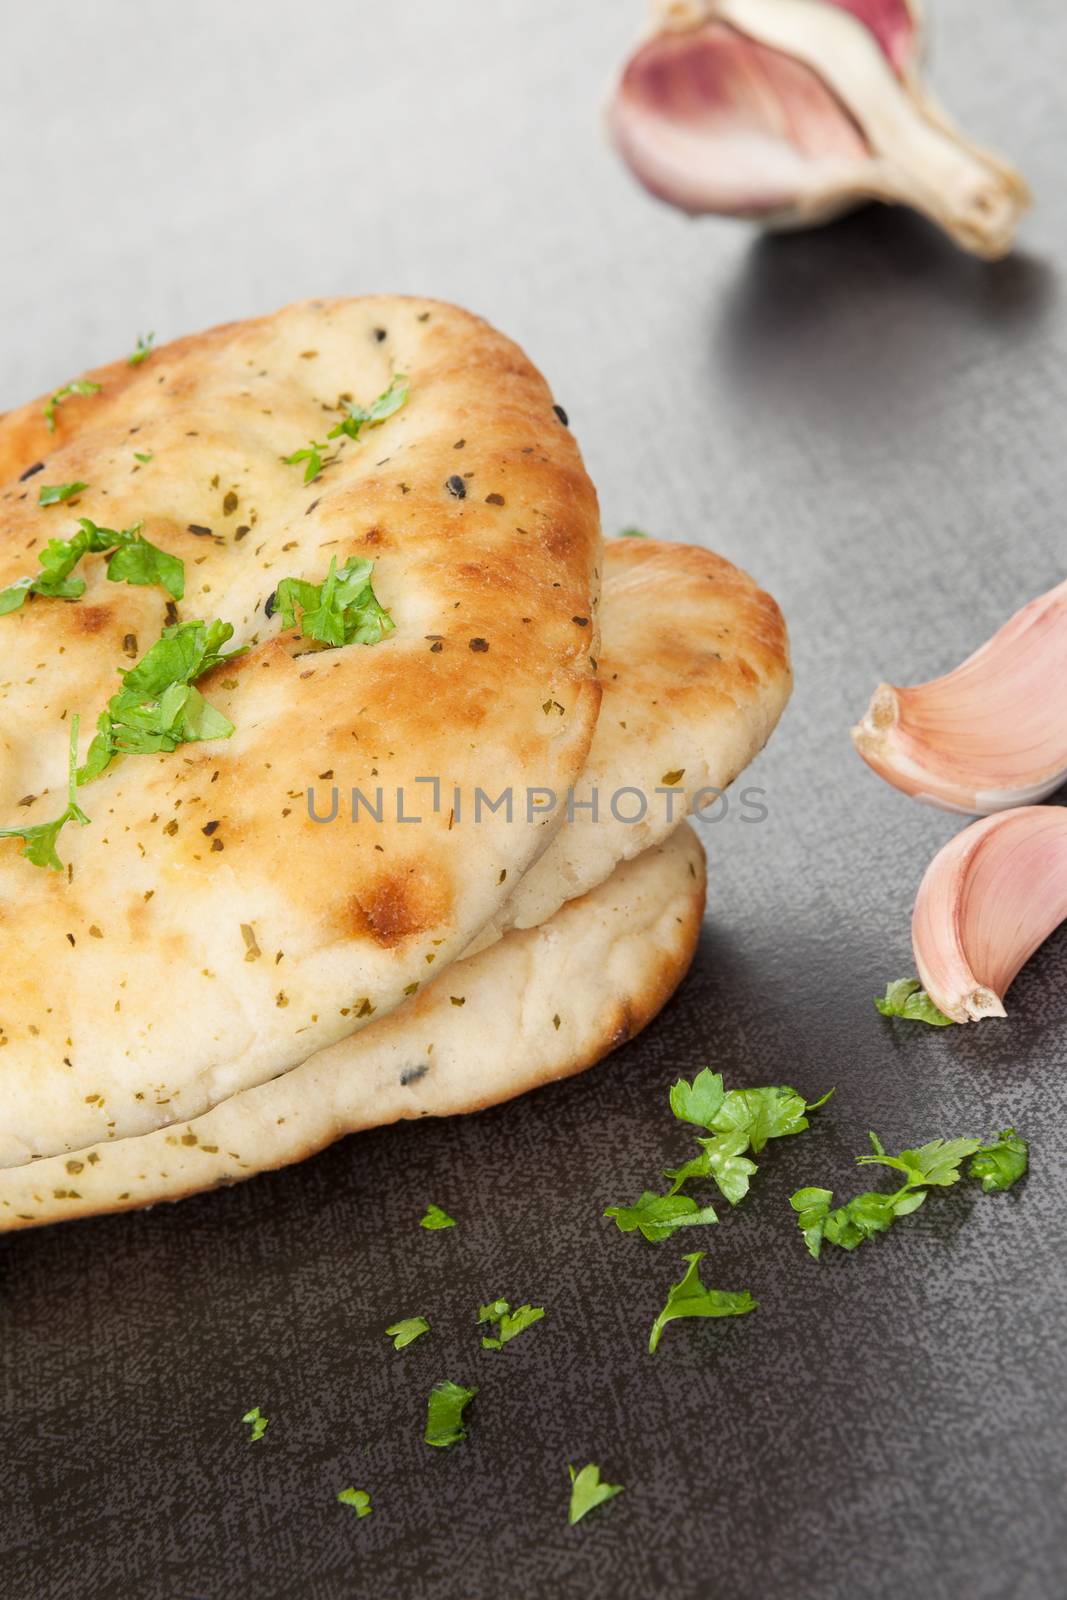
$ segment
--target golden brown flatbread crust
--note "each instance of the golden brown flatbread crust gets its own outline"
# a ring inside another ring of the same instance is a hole
[[[466,947],[547,842],[559,819],[485,816],[478,827],[450,826],[450,787],[569,785],[583,768],[595,721],[599,528],[595,494],[543,380],[516,346],[469,313],[431,301],[382,297],[309,303],[177,341],[134,368],[122,361],[92,373],[102,392],[63,401],[50,436],[38,401],[0,419],[0,469],[11,476],[44,459],[43,471],[0,487],[0,587],[33,570],[44,541],[73,533],[78,514],[119,529],[143,520],[145,537],[186,560],[181,619],[223,617],[249,653],[201,680],[206,697],[237,724],[233,738],[118,761],[79,797],[93,825],[62,834],[63,875],[35,868],[0,841],[0,918],[4,956],[0,1011],[0,1164],[195,1118],[220,1100],[275,1075],[392,1007]],[[38,598],[0,620],[0,823],[46,820],[63,806],[70,715],[82,714],[82,749],[133,648],[143,654],[168,620],[164,590],[108,583],[103,560],[82,562],[89,589],[77,603]],[[263,607],[283,575],[319,579],[349,555],[373,556],[375,588],[397,624],[383,643],[314,653]],[[410,378],[411,401],[385,423],[342,445],[314,484],[281,459],[341,420],[343,394],[367,405],[399,373]],[[304,795],[311,783],[323,805],[336,782],[344,819],[350,787],[384,791],[383,823],[312,822]],[[442,778],[442,808],[414,827],[397,820],[392,797],[403,787],[409,812],[430,807],[417,776]],[[88,483],[76,503],[40,509],[39,484]]]
[[[474,1111],[589,1067],[644,1029],[666,1002],[688,969],[699,936],[706,889],[703,851],[692,829],[683,825],[668,840],[625,864],[588,896],[565,905],[544,927],[512,932],[482,954],[456,963],[442,979],[381,1022],[272,1081],[242,1092],[187,1124],[0,1171],[0,1232],[173,1200],[303,1159],[347,1133],[403,1119]]]

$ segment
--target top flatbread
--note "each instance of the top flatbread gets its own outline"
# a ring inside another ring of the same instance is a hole
[[[396,1005],[405,991],[461,953],[549,839],[558,817],[485,814],[477,826],[451,825],[451,788],[568,786],[582,770],[595,723],[599,530],[595,494],[543,380],[518,348],[470,314],[432,301],[384,298],[299,304],[270,317],[179,340],[133,368],[122,361],[94,373],[102,392],[62,402],[50,436],[38,402],[0,420],[0,472],[8,478],[45,458],[45,470],[0,489],[0,587],[33,570],[46,539],[72,535],[79,514],[118,529],[143,520],[145,537],[186,560],[181,619],[223,617],[249,653],[200,680],[207,698],[237,725],[232,738],[121,759],[78,796],[93,825],[62,833],[63,875],[34,867],[0,840],[0,912],[4,925],[0,1028],[0,1163],[190,1118],[238,1090],[266,1079]],[[0,620],[0,823],[47,820],[63,808],[68,717],[82,714],[82,748],[129,658],[129,635],[142,655],[167,622],[165,591],[110,583],[99,556],[79,568],[89,587],[78,602],[38,598]],[[375,589],[397,625],[383,642],[318,652],[264,614],[265,601],[284,575],[322,581],[330,562],[373,555]],[[369,405],[399,371],[411,380],[408,405],[357,441],[346,440],[314,484],[281,460],[342,418],[341,395]],[[384,794],[383,822],[348,821],[351,786]],[[77,504],[39,509],[38,485],[86,482]],[[309,784],[325,810],[337,784],[340,816],[328,827],[308,817]],[[419,825],[398,822],[394,795],[401,787]],[[442,780],[437,814],[418,776]]]
[[[605,700],[586,766],[575,792],[572,814],[490,924],[474,939],[472,954],[509,929],[539,926],[568,900],[584,894],[603,881],[618,864],[662,841],[693,807],[715,816],[718,797],[766,744],[789,698],[792,680],[786,623],[776,602],[749,575],[724,558],[699,546],[640,538],[620,538],[606,544],[601,609],[602,646],[599,665]]]

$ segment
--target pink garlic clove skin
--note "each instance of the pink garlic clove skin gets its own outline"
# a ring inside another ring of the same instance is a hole
[[[943,227],[962,246],[989,259],[1006,253],[1030,194],[1014,170],[962,139],[917,83],[917,61],[922,37],[916,8],[894,0],[672,0],[661,12],[662,25],[637,48],[624,69],[608,108],[609,129],[620,154],[650,192],[690,213],[708,212],[756,218],[773,227],[801,227],[824,221],[870,199],[913,205]]]
[[[1022,608],[985,644],[948,675],[911,688],[880,684],[862,721],[852,731],[853,742],[866,763],[892,786],[928,804],[970,815],[988,815],[1047,798],[1067,780],[1067,593],[1067,581]]]
[[[927,993],[944,1013],[960,1023],[1006,1016],[1002,997],[1032,954],[1067,917],[1067,807],[1023,807],[978,821],[953,838],[931,862],[920,887],[913,914],[912,939],[919,977]]]
[[[826,0],[831,4],[849,12],[865,25],[874,36],[897,76],[905,81],[917,73],[922,61],[925,47],[924,20],[918,0]]]

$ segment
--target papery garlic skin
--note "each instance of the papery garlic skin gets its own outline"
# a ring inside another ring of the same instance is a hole
[[[928,995],[944,1013],[960,1023],[1006,1016],[1003,998],[1017,974],[1044,940],[1067,918],[1067,807],[1022,807],[978,821],[962,831],[937,854],[925,874],[916,899],[912,923],[913,948],[920,980]]]
[[[880,684],[852,737],[859,754],[884,780],[911,796],[946,810],[972,815],[986,815],[1045,799],[1067,781],[1067,585],[1066,581],[1022,608],[985,644],[946,676],[909,688]]]
[[[671,0],[660,12],[658,25],[628,60],[609,107],[610,132],[625,161],[651,192],[691,213],[712,212],[757,218],[770,226],[797,227],[820,222],[871,199],[914,206],[947,230],[961,246],[989,258],[1005,254],[1030,195],[1023,180],[1006,164],[963,139],[925,92],[917,76],[922,24],[917,5],[898,0]]]

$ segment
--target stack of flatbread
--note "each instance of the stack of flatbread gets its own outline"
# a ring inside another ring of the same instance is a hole
[[[79,562],[85,592],[70,599],[39,591],[0,617],[0,827],[49,822],[68,802],[68,735],[79,716],[79,761],[120,679],[166,632],[194,619],[231,623],[230,657],[196,679],[195,689],[233,732],[116,756],[75,794],[87,822],[69,821],[54,843],[63,866],[34,865],[14,837],[0,839],[0,1228],[16,1228],[180,1197],[302,1159],[343,1134],[398,1119],[473,1110],[591,1065],[646,1025],[680,982],[694,951],[706,894],[703,851],[684,814],[732,781],[770,736],[791,688],[785,627],[775,602],[732,564],[700,548],[641,539],[601,540],[596,497],[563,413],[523,352],[476,317],[434,301],[381,297],[304,303],[263,319],[220,327],[95,371],[71,388],[0,418],[0,590],[35,572],[49,539],[71,539],[84,517],[99,529],[131,530],[185,564],[180,601],[157,582],[120,581],[99,553]],[[354,558],[373,560],[372,591],[393,625],[372,642],[328,643],[277,603],[285,579],[319,587]],[[76,484],[64,500],[40,490]]]

